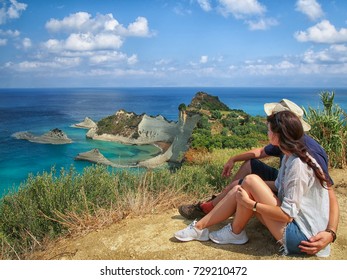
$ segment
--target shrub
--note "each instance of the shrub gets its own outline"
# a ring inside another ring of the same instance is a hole
[[[200,166],[185,165],[174,173],[167,169],[161,169],[154,172],[141,170],[123,171],[114,172],[103,166],[98,165],[85,168],[82,174],[78,174],[73,168],[68,171],[62,169],[59,176],[55,169],[35,176],[31,175],[27,179],[16,192],[5,195],[0,201],[0,244],[2,244],[0,259],[20,258],[36,249],[46,239],[51,239],[74,230],[81,231],[98,227],[98,223],[107,224],[114,222],[131,213],[140,214],[152,213],[158,205],[169,205],[172,209],[172,203],[180,203],[180,197],[184,194],[188,194],[192,197],[203,197],[212,190],[221,189],[225,183],[220,177],[221,165],[213,163],[208,163]],[[97,219],[101,212],[105,216],[101,222]]]
[[[326,151],[329,157],[329,163],[331,167],[343,168],[346,165],[347,153],[346,149],[347,141],[346,113],[336,104],[334,104],[335,92],[322,92],[320,95],[321,101],[323,105],[323,109],[314,109],[310,107],[305,112],[306,117],[311,126],[310,135],[319,142]]]

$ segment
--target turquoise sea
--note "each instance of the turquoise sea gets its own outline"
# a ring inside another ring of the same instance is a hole
[[[140,146],[132,146],[100,141],[92,141],[85,138],[86,130],[70,127],[74,124],[81,122],[87,116],[96,121],[113,114],[121,108],[139,114],[145,113],[152,116],[161,115],[169,120],[178,121],[178,107],[182,102],[188,105],[197,91],[203,91],[216,96],[223,102],[233,109],[241,109],[252,115],[265,115],[263,111],[263,104],[267,102],[277,102],[283,98],[287,98],[304,107],[321,108],[319,93],[324,90],[335,91],[335,102],[347,112],[347,88],[328,89],[316,88],[197,88],[185,87],[183,88],[97,88],[13,89],[0,89],[0,197],[10,189],[17,188],[27,177],[29,173],[36,174],[45,171],[50,171],[53,166],[58,170],[63,167],[69,169],[73,164],[78,171],[92,164],[73,160],[78,153],[97,148],[107,157],[120,163],[124,163],[136,161],[150,157],[157,153],[158,149],[152,145]],[[29,131],[35,134],[42,134],[54,128],[62,129],[74,142],[67,145],[52,145],[32,143],[24,140],[19,140],[12,137],[13,133],[21,131]]]

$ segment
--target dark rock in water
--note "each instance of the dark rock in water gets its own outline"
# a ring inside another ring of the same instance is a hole
[[[16,138],[18,139],[29,140],[27,141],[43,144],[67,144],[72,143],[72,140],[68,138],[66,134],[61,130],[57,128],[54,129],[40,136],[35,135],[30,132],[18,132],[12,135]]]

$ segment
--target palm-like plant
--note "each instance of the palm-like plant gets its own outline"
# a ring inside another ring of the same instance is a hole
[[[314,109],[310,107],[305,112],[305,117],[311,126],[310,135],[320,143],[326,151],[329,157],[329,163],[331,167],[338,168],[342,168],[346,165],[347,153],[346,147],[347,141],[346,112],[337,105],[334,102],[335,93],[326,91],[320,94],[321,101],[323,105],[324,109]]]

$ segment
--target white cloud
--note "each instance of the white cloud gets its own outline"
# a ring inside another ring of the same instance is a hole
[[[192,14],[192,11],[186,7],[181,4],[183,3],[178,2],[176,4],[175,2],[175,7],[173,9],[174,13],[178,15],[183,16]]]
[[[91,33],[95,34],[103,32],[109,32],[117,35],[124,36],[131,36],[148,37],[154,34],[149,30],[148,21],[145,17],[139,17],[133,22],[128,25],[128,28],[126,28],[115,19],[111,13],[103,15],[104,14],[98,14],[93,18],[91,14],[84,12],[77,12],[66,17],[61,20],[51,18],[45,25],[48,31],[56,33],[60,32],[71,33]]]
[[[5,31],[0,29],[0,35],[3,36],[12,37],[16,37],[20,36],[20,32],[17,30],[7,30]]]
[[[0,24],[4,24],[9,19],[15,19],[19,18],[22,12],[25,11],[28,5],[24,3],[17,2],[16,0],[12,0],[8,1],[1,1],[2,5],[2,7],[0,10]]]
[[[250,74],[255,75],[282,75],[287,74],[292,70],[296,68],[296,65],[288,60],[283,60],[276,63],[269,63],[265,61],[259,60],[255,61],[245,61],[245,65],[240,68],[242,69]]]
[[[1,39],[0,37],[0,46],[4,46],[7,45],[7,39]]]
[[[106,33],[101,33],[95,35],[91,33],[73,33],[65,40],[60,40],[51,39],[43,44],[45,48],[49,51],[54,52],[59,52],[65,50],[70,51],[74,51],[78,52],[82,51],[106,50],[109,49],[118,49],[122,46],[123,42],[120,36],[112,34]]]
[[[328,20],[324,20],[319,23],[309,28],[305,31],[300,31],[295,33],[294,35],[297,40],[301,42],[307,42],[309,41],[317,43],[324,43],[333,44],[338,43],[347,42],[347,28],[342,28],[338,31]]]
[[[324,16],[324,13],[322,9],[320,4],[315,0],[298,0],[296,4],[296,10],[308,16],[309,18],[310,19],[314,21]]]
[[[57,57],[55,58],[54,58],[50,61],[24,61],[17,64],[12,63],[8,63],[7,66],[22,72],[26,72],[35,71],[44,72],[49,69],[64,69],[78,66],[80,63],[80,59],[78,58],[67,58]]]
[[[64,20],[50,19],[45,25],[47,30],[51,32],[67,32],[84,31],[91,27],[92,23],[90,20],[92,16],[88,13],[84,12],[77,12],[79,13],[71,14],[63,19]]]
[[[270,28],[271,26],[275,26],[278,25],[278,21],[276,19],[268,18],[263,18],[256,21],[252,21],[254,20],[245,21],[248,23],[250,31],[251,30],[266,30]]]
[[[15,19],[19,18],[22,11],[25,11],[28,5],[24,3],[20,3],[15,0],[10,0],[11,4],[7,12],[9,18],[14,19]]]
[[[138,61],[137,55],[133,54],[135,55],[130,56],[127,60],[127,61],[129,65],[133,65],[137,63]]]
[[[208,62],[208,56],[204,55],[202,57],[201,55],[200,62],[202,64],[204,64]]]
[[[285,70],[295,68],[295,65],[289,61],[285,60],[281,62],[276,65],[276,68],[279,69]]]
[[[148,26],[148,22],[146,18],[142,17],[138,17],[134,23],[129,24],[128,29],[128,35],[130,36],[134,36],[145,37],[150,36],[151,33],[150,32]]]
[[[22,45],[24,49],[28,49],[32,47],[32,43],[30,38],[24,38],[22,41]]]
[[[203,10],[207,12],[211,11],[212,8],[209,0],[197,0],[198,3]]]
[[[112,14],[107,14],[105,15],[99,14],[93,18],[89,13],[83,12],[73,13],[61,20],[55,19],[51,19],[45,24],[48,31],[56,33],[61,32],[68,34],[67,38],[62,40],[50,39],[43,44],[47,50],[55,52],[67,50],[68,51],[74,51],[78,52],[83,51],[108,50],[115,50],[121,48],[126,36],[147,37],[152,35],[149,29],[147,19],[143,17],[139,17],[133,22],[128,25],[128,28],[123,27],[116,19],[114,19]]]
[[[305,64],[320,64],[335,65],[336,68],[336,64],[346,64],[347,62],[347,46],[342,44],[342,45],[338,44],[340,45],[333,45],[328,48],[319,51],[315,51],[311,49],[308,50],[303,54],[302,59]]]
[[[164,59],[160,59],[160,60],[155,62],[155,65],[160,66],[169,64],[171,61],[172,60]]]
[[[133,64],[137,62],[137,58],[136,55],[134,56],[129,57],[125,54],[121,52],[113,51],[108,51],[110,52],[101,51],[103,52],[99,52],[91,54],[90,57],[89,61],[93,64],[97,65],[110,66],[114,66],[114,63],[120,63],[124,62],[128,64]]]
[[[231,14],[236,18],[238,18],[238,19],[256,15],[263,15],[266,11],[266,7],[261,4],[256,0],[218,0],[220,4],[220,11],[223,15],[228,16],[226,15]]]
[[[256,0],[218,0],[219,4],[217,9],[222,15],[226,17],[231,13],[235,18],[239,20],[243,20],[248,25],[250,30],[266,30],[273,26],[278,25],[278,21],[273,18],[265,18],[266,9],[267,10],[265,6]]]

